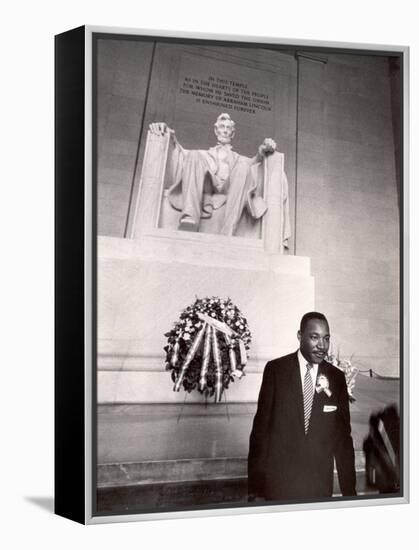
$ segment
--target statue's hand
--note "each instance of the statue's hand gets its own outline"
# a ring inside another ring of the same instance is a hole
[[[265,138],[263,142],[259,147],[258,151],[260,156],[265,156],[271,154],[275,151],[277,146],[275,141],[273,139],[269,138]]]
[[[149,125],[149,131],[154,134],[159,136],[163,136],[166,132],[173,133],[175,132],[173,130],[169,128],[167,124],[163,122],[154,122]]]

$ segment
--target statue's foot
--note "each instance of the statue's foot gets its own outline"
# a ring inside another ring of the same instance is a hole
[[[198,229],[199,224],[191,217],[189,216],[185,216],[181,218],[179,225],[179,229],[182,230],[188,231],[192,231],[196,232]]]

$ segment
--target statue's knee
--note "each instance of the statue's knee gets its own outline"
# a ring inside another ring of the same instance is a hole
[[[205,170],[208,168],[208,163],[204,152],[199,150],[192,150],[194,151],[190,151],[186,160],[186,164],[196,169]]]
[[[194,160],[198,159],[202,159],[203,157],[202,152],[198,150],[191,150],[188,155],[189,160],[190,159],[194,159]]]
[[[232,177],[237,176],[246,176],[249,171],[249,163],[244,160],[239,160],[235,165],[232,172]]]

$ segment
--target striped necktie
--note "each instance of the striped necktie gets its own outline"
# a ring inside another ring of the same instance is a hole
[[[309,362],[306,366],[307,369],[304,378],[303,394],[304,410],[304,424],[305,432],[307,435],[310,419],[312,406],[314,393],[312,378],[310,372],[313,367]]]

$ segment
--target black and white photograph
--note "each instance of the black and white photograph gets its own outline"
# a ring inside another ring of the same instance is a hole
[[[419,507],[417,366],[419,317],[418,266],[418,35],[413,2],[350,1],[289,2],[232,0],[218,4],[184,0],[151,2],[76,0],[69,3],[20,1],[3,5],[2,64],[2,311],[1,547],[7,549],[190,550],[288,548],[355,550],[391,550],[415,546]]]
[[[278,505],[355,502],[406,496],[403,481],[403,242],[403,51],[341,47],[196,39],[93,32],[93,176],[96,240],[96,349],[94,417],[95,421],[93,515],[140,514]]]

